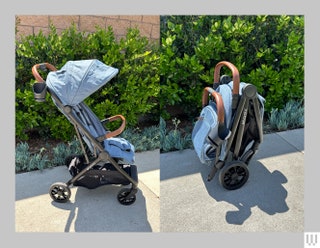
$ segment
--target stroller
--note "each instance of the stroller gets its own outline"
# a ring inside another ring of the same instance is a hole
[[[93,189],[103,185],[111,184],[118,185],[131,185],[131,188],[122,188],[118,193],[117,198],[121,205],[130,205],[135,202],[138,185],[137,167],[133,165],[134,161],[134,146],[123,138],[115,137],[121,134],[125,127],[125,118],[121,115],[117,115],[101,120],[98,118],[84,102],[84,100],[108,82],[118,73],[118,69],[106,65],[98,60],[87,60],[69,61],[59,70],[49,63],[36,64],[31,68],[36,81],[33,85],[34,99],[39,102],[44,102],[46,98],[46,93],[49,92],[54,103],[58,108],[74,126],[81,145],[82,155],[72,155],[66,158],[66,165],[72,177],[67,183],[57,182],[52,184],[49,190],[50,197],[56,202],[62,203],[67,202],[70,198],[71,194],[70,185],[81,186],[89,189]],[[106,123],[115,121],[120,119],[121,125],[116,130],[110,131],[105,127]],[[47,76],[46,81],[39,74],[38,69],[45,71],[49,69]],[[88,153],[92,155],[89,160]],[[86,148],[82,140],[87,146]]]
[[[200,115],[196,121],[192,133],[192,141],[196,152],[201,162],[210,166],[211,170],[206,180],[211,181],[214,177],[217,171],[220,170],[219,177],[219,182],[225,189],[230,190],[238,189],[246,183],[249,177],[248,164],[257,151],[259,146],[263,140],[263,125],[264,105],[265,99],[257,93],[256,87],[251,84],[240,82],[240,78],[238,70],[233,64],[227,61],[221,61],[215,67],[213,88],[205,86],[202,97],[202,109]],[[232,78],[227,75],[220,76],[220,69],[225,66],[232,71]]]

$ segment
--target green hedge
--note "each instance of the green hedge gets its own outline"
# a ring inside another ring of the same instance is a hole
[[[160,75],[161,94],[160,103],[163,118],[172,118],[172,114],[168,109],[172,106],[183,106],[185,114],[194,117],[199,111],[201,107],[201,96],[203,88],[207,86],[212,86],[213,80],[213,71],[216,64],[223,60],[230,61],[238,68],[242,82],[251,83],[257,86],[259,93],[266,98],[265,108],[267,114],[273,109],[282,109],[289,100],[303,101],[304,95],[304,16],[288,16],[284,15],[270,16],[180,16],[161,16],[161,36]],[[222,69],[221,74],[231,74],[228,70]]]
[[[74,60],[91,59],[95,58],[109,65],[119,69],[118,75],[102,88],[85,100],[88,105],[101,119],[111,115],[121,114],[125,116],[129,127],[137,126],[143,118],[153,122],[158,121],[159,109],[158,99],[160,90],[159,83],[160,78],[158,73],[159,61],[159,45],[152,43],[145,37],[140,36],[139,29],[129,28],[125,37],[117,41],[111,26],[106,30],[96,26],[96,32],[88,34],[77,31],[73,24],[59,35],[55,27],[51,24],[49,35],[44,35],[41,31],[36,35],[25,36],[16,41],[16,136],[18,140],[27,140],[31,131],[35,131],[43,137],[60,139],[66,141],[71,139],[74,134],[74,128],[54,105],[48,93],[46,103],[36,103],[33,97],[32,86],[35,80],[31,72],[32,66],[39,63],[47,62],[59,69],[68,61]],[[45,79],[46,73],[40,75]]]
[[[48,95],[47,103],[38,103],[34,101],[31,85],[35,81],[31,73],[32,66],[37,63],[48,62],[60,69],[67,61],[74,60],[95,58],[120,70],[118,75],[105,86],[86,100],[91,109],[101,118],[122,113],[126,118],[129,126],[134,127],[140,124],[141,120],[150,119],[158,124],[160,115],[167,120],[176,116],[170,109],[182,108],[184,114],[193,118],[199,113],[201,106],[201,96],[203,88],[212,85],[214,65],[223,60],[231,61],[239,70],[241,81],[256,85],[260,94],[266,98],[265,108],[268,115],[274,109],[282,109],[290,100],[304,102],[304,16],[273,15],[269,16],[185,16],[178,16],[161,16],[161,46],[150,44],[148,40],[140,35],[138,29],[128,29],[126,37],[116,41],[112,28],[104,29],[97,27],[96,32],[89,34],[77,31],[73,24],[59,35],[52,24],[48,36],[41,33],[24,37],[16,41],[16,136],[18,140],[27,140],[31,131],[35,130],[43,137],[57,138],[69,141],[74,135],[74,128],[53,104]],[[223,68],[220,74],[231,73]]]

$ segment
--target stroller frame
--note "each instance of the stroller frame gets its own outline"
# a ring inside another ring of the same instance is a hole
[[[41,102],[45,100],[45,95],[39,96],[39,93],[43,94],[44,91],[49,92],[56,105],[66,116],[74,126],[84,154],[86,162],[85,167],[77,174],[65,183],[59,182],[54,183],[50,186],[49,193],[50,197],[55,201],[61,203],[67,202],[71,196],[70,185],[87,187],[79,182],[88,175],[94,177],[103,170],[100,169],[108,169],[104,171],[101,178],[106,180],[100,184],[93,187],[92,188],[108,184],[117,184],[126,185],[131,184],[131,188],[124,188],[120,190],[117,196],[118,201],[123,205],[130,205],[134,203],[136,199],[136,194],[138,190],[138,180],[137,169],[136,165],[120,164],[117,158],[113,158],[104,148],[101,142],[106,138],[115,136],[121,133],[125,126],[125,119],[122,115],[118,115],[102,120],[101,123],[111,122],[118,119],[122,119],[122,125],[116,130],[111,132],[107,132],[105,136],[95,138],[82,123],[77,115],[72,111],[72,107],[63,104],[55,92],[46,87],[45,81],[39,74],[38,69],[44,70],[57,71],[57,69],[52,65],[48,63],[40,63],[42,64],[37,64],[32,67],[32,73],[37,81],[34,85],[35,100]],[[82,138],[79,132],[87,138],[89,139],[98,155],[97,155],[93,161],[89,161],[85,148],[82,142]],[[112,180],[112,176],[116,176],[116,179]],[[107,175],[111,173],[111,177]],[[100,168],[95,170],[95,167]]]
[[[208,96],[210,95],[215,98],[218,109],[218,115],[219,127],[226,129],[223,117],[223,102],[219,93],[215,91],[220,85],[228,82],[223,82],[223,78],[225,75],[220,78],[220,69],[224,66],[228,67],[232,73],[233,84],[232,99],[232,117],[231,132],[225,130],[220,133],[229,132],[228,137],[219,137],[214,139],[210,138],[210,133],[207,138],[212,141],[215,146],[217,146],[215,159],[210,162],[211,167],[212,167],[207,179],[209,182],[213,179],[217,171],[221,169],[219,177],[219,181],[225,189],[231,190],[238,189],[244,185],[248,179],[249,173],[248,166],[253,156],[257,153],[259,146],[263,140],[263,129],[262,120],[259,107],[259,103],[257,89],[253,84],[246,84],[242,89],[242,93],[240,96],[239,92],[240,78],[238,70],[233,64],[227,61],[221,61],[216,66],[214,72],[214,79],[213,88],[207,87],[203,90],[202,105],[204,108],[208,103]],[[247,120],[249,114],[251,114],[251,119],[249,122],[254,122],[254,127],[256,131],[256,135],[251,140],[247,141],[244,140],[244,136],[248,130],[247,129],[250,124]],[[224,158],[221,159],[222,141],[227,138],[227,142],[224,153]]]

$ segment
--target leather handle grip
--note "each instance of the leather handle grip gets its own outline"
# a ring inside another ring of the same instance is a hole
[[[106,119],[106,121],[111,122],[118,120],[121,120],[122,121],[121,126],[117,129],[113,131],[109,132],[105,134],[105,138],[110,138],[116,136],[120,134],[124,131],[126,125],[126,121],[124,116],[120,115],[117,115],[110,117]]]
[[[219,124],[223,124],[224,122],[224,106],[222,96],[212,88],[210,87],[205,87],[203,92],[202,99],[202,107],[204,107],[207,105],[208,105],[209,96],[210,94],[213,98],[214,97],[216,103],[217,109],[218,120]]]
[[[47,68],[48,69],[51,71],[56,71],[57,69],[52,65],[48,63],[40,63],[42,64],[37,64],[32,67],[32,73],[37,81],[39,82],[43,82],[45,81],[40,75],[38,71],[39,68],[43,70]]]
[[[215,66],[214,75],[214,83],[219,83],[220,77],[220,71],[221,67],[225,66],[229,68],[230,69],[232,73],[233,83],[233,94],[239,95],[240,79],[240,77],[238,69],[231,63],[227,61],[221,61]]]

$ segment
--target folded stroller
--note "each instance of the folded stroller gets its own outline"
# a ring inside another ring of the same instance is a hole
[[[202,97],[202,110],[194,126],[192,133],[192,139],[195,150],[201,162],[210,166],[211,170],[208,176],[208,181],[212,180],[218,170],[220,170],[219,179],[220,184],[225,188],[229,190],[234,190],[243,186],[247,181],[249,177],[248,164],[257,151],[259,146],[263,140],[263,130],[264,98],[258,94],[255,86],[251,84],[240,82],[240,78],[238,70],[232,63],[225,61],[221,61],[215,67],[213,88],[207,87],[204,89]],[[232,73],[232,78],[227,75],[220,76],[220,69],[224,66],[228,67]]]
[[[81,186],[91,189],[107,184],[128,185],[132,184],[130,189],[126,187],[121,189],[117,196],[118,201],[124,205],[129,205],[135,202],[138,185],[137,167],[133,165],[134,161],[134,146],[124,139],[117,137],[125,128],[125,118],[121,115],[116,115],[101,121],[84,102],[86,98],[95,92],[109,81],[118,73],[118,69],[106,65],[98,60],[90,60],[68,61],[59,71],[52,65],[48,63],[37,64],[32,67],[32,72],[37,82],[33,83],[33,89],[35,100],[39,102],[45,101],[47,92],[49,92],[54,103],[58,108],[74,126],[82,148],[83,154],[66,158],[66,164],[72,177],[69,181],[65,183],[59,182],[52,184],[49,190],[49,195],[54,201],[62,203],[68,201],[71,195],[70,186]],[[105,126],[106,123],[115,121],[116,119],[121,121],[120,127],[113,131],[109,131]],[[43,70],[50,69],[45,80],[40,76],[38,69]],[[82,140],[87,145],[86,149]],[[88,156],[89,151],[91,156]]]

